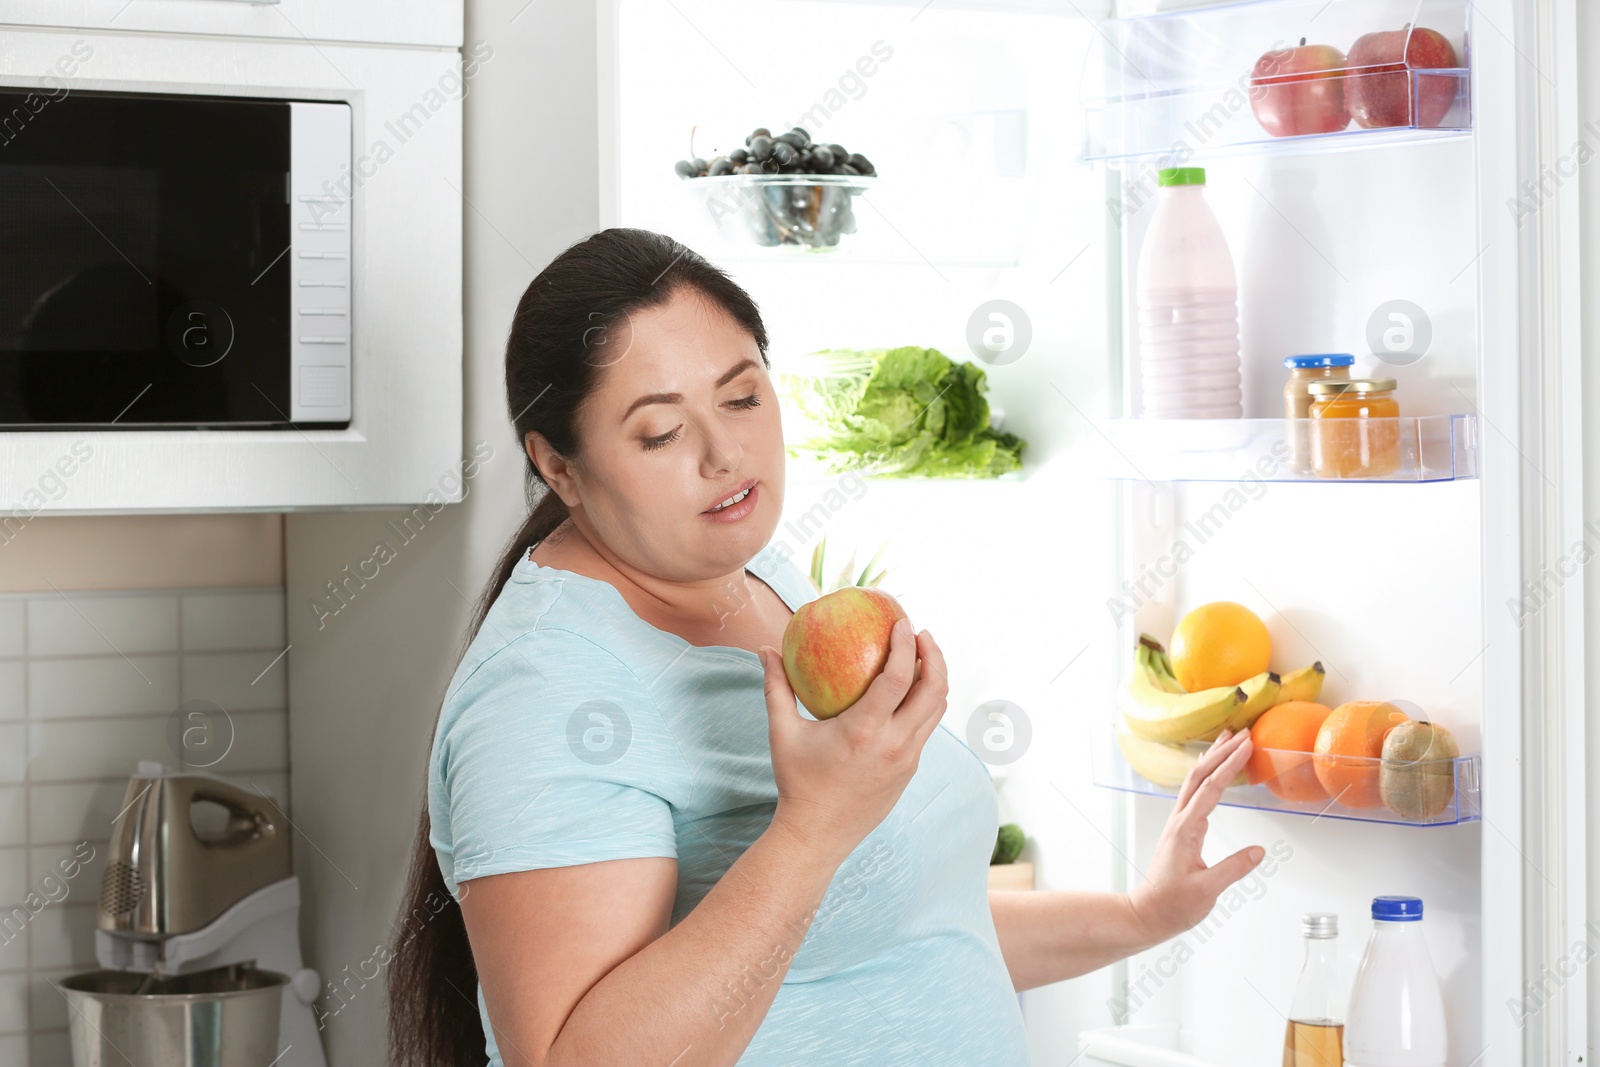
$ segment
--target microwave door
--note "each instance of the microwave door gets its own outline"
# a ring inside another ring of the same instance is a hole
[[[348,108],[343,105],[301,105],[280,101],[74,91],[57,99],[23,91],[0,94],[0,426],[12,429],[278,427],[319,424],[317,410],[295,402],[296,361],[296,215],[348,218],[348,205],[292,201],[295,108],[339,115],[348,149]],[[343,364],[344,407],[323,403],[330,425],[348,421],[348,225],[340,242],[321,248],[343,288],[320,306],[341,316],[317,350],[340,349],[329,362]]]

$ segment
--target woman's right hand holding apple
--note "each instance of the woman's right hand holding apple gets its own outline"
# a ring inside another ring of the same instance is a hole
[[[758,650],[765,672],[765,696],[769,714],[769,739],[779,800],[771,826],[837,867],[892,809],[917,768],[923,745],[941,720],[948,693],[946,665],[940,649],[926,630],[914,636],[909,620],[900,619],[892,629],[886,665],[859,700],[831,719],[811,720],[801,716],[779,652],[767,645]]]

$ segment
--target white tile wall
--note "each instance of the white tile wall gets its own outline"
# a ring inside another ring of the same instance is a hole
[[[144,716],[168,714],[180,704],[178,655],[134,655],[106,657],[73,656],[29,661],[27,675],[27,706],[30,719],[97,718],[112,716]]]
[[[0,783],[22,783],[26,777],[27,756],[26,725],[21,723],[0,723]]]
[[[169,651],[178,649],[178,596],[152,596],[121,594],[117,596],[60,594],[47,599],[31,598],[27,601],[27,647],[29,656],[103,656],[111,652],[123,657],[136,653]]]
[[[0,901],[19,901],[27,895],[27,858],[28,850],[24,848],[0,849]]]
[[[0,599],[0,656],[9,657],[20,657],[24,654],[25,637],[26,602],[23,598]]]
[[[67,1031],[63,1029],[33,1033],[30,1043],[28,1067],[73,1067]],[[52,989],[46,992],[64,1002],[62,995]]]
[[[0,1031],[21,1031],[28,1029],[28,996],[29,976],[25,971],[7,974],[0,974]]]
[[[28,972],[28,959],[31,942],[31,934],[26,924],[0,926],[0,973],[8,973],[16,971]],[[0,1058],[0,1063],[10,1064],[17,1061],[10,1061]]]
[[[26,664],[20,659],[13,660],[0,660],[0,720],[20,719],[26,717]]]
[[[70,1011],[66,999],[55,985],[75,971],[70,969],[60,970],[39,969],[32,974],[29,1017],[31,1029],[36,1032],[64,1030],[68,1027]]]
[[[123,808],[127,778],[142,758],[179,766],[177,715],[198,708],[214,712],[216,752],[225,753],[205,770],[267,793],[289,811],[284,592],[279,588],[0,594],[0,1066],[67,1067],[70,1061],[66,1003],[54,984],[72,973],[95,968],[96,904],[112,820]],[[85,842],[96,852],[72,880],[61,879],[58,865]]]
[[[25,786],[17,785],[0,786],[0,847],[26,843],[28,822],[27,791]]]

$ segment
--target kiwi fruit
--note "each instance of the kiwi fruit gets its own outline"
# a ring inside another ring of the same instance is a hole
[[[1397,725],[1388,732],[1383,743],[1379,778],[1380,794],[1385,806],[1409,821],[1427,823],[1449,807],[1455,795],[1454,760],[1459,754],[1459,746],[1449,729],[1427,721],[1412,721]]]

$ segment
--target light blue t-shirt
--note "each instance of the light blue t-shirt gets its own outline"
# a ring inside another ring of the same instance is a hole
[[[641,619],[611,584],[573,572],[539,565],[522,556],[449,684],[431,753],[428,797],[433,843],[448,888],[488,875],[631,857],[676,857],[678,882],[671,922],[681,921],[770,823],[776,804],[761,664],[754,652],[731,646],[696,646]],[[773,1003],[738,1064],[742,1067],[1027,1067],[1021,1010],[1000,950],[987,900],[987,870],[999,823],[996,797],[984,763],[943,724],[927,740],[917,770],[895,807],[838,868]],[[793,610],[819,595],[805,574],[769,544],[747,567]],[[685,1005],[711,1021],[732,1015],[773,973],[773,964],[754,961],[727,977],[722,1004]],[[478,999],[492,1067],[501,1065],[480,988]]]

